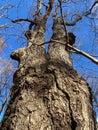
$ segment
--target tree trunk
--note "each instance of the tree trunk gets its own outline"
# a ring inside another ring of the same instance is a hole
[[[12,95],[6,113],[2,122],[1,130],[95,130],[94,126],[94,122],[91,97],[91,92],[89,87],[85,80],[73,69],[70,57],[70,50],[66,49],[66,39],[64,30],[60,24],[59,19],[54,19],[53,30],[53,35],[50,41],[49,50],[48,54],[45,53],[45,46],[40,44],[44,42],[44,28],[38,24],[34,30],[30,30],[25,33],[28,38],[28,46],[24,48],[19,49],[12,53],[11,57],[14,59],[19,61],[19,66],[14,75],[14,81],[12,89]],[[57,40],[65,43],[64,45],[60,45],[62,44],[54,42],[51,40]]]

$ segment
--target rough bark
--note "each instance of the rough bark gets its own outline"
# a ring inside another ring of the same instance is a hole
[[[91,98],[91,94],[89,86],[86,82],[72,67],[70,56],[70,52],[66,48],[66,46],[60,44],[55,42],[50,42],[49,49],[49,53],[46,55],[44,46],[40,46],[40,43],[44,42],[44,28],[38,26],[33,30],[29,32],[31,37],[28,42],[28,46],[24,48],[19,49],[12,53],[11,57],[14,59],[19,61],[19,66],[14,75],[14,79],[13,83],[11,100],[10,101],[6,113],[2,122],[1,130],[94,130],[94,123]],[[65,32],[57,18],[54,22],[53,29],[54,33],[51,39],[58,40],[66,44]]]

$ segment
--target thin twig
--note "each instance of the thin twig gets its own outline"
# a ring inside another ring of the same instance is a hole
[[[6,28],[11,27],[7,24],[3,24],[5,25],[0,25],[0,30],[2,28]]]
[[[1,113],[6,103],[8,102],[8,98],[9,98],[11,93],[10,90],[7,94],[7,95],[4,99],[2,105],[0,107],[0,113]]]
[[[62,0],[58,0],[60,8],[61,17],[64,28],[66,33],[67,33],[66,22],[63,21],[65,21],[64,18],[62,7]]]
[[[85,12],[81,15],[78,15],[76,19],[72,22],[68,23],[70,22],[66,22],[67,27],[68,26],[72,26],[76,25],[76,23],[80,21],[83,17],[83,16],[87,16],[90,15],[92,10],[97,3],[98,5],[98,0],[96,1],[95,1],[89,10]],[[63,25],[63,22],[62,23]]]
[[[38,15],[39,16],[41,12],[42,7],[42,3],[41,0],[37,0],[37,11],[36,15]]]
[[[45,24],[51,12],[54,1],[55,0],[49,0],[48,6],[46,11],[42,19],[42,20]],[[35,19],[34,21],[27,18],[19,18],[21,19],[11,20],[13,23],[18,23],[24,21],[30,22],[29,30],[30,29],[32,29],[32,26],[37,24],[37,21]],[[39,22],[39,21],[38,20],[38,22]]]

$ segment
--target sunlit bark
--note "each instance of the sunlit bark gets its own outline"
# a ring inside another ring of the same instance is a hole
[[[58,40],[65,43],[65,46],[50,40],[51,41],[49,45],[49,50],[48,54],[45,53],[45,49],[44,45],[39,45],[44,42],[44,27],[39,24],[32,30],[28,31],[30,37],[28,41],[28,46],[20,49],[12,53],[11,57],[19,62],[19,66],[17,70],[14,75],[14,79],[13,83],[11,100],[10,101],[5,115],[2,123],[1,130],[58,130],[95,130],[94,123],[93,112],[92,108],[91,93],[89,86],[83,78],[73,69],[70,56],[70,50],[66,46],[66,34],[58,18],[55,18],[53,26],[53,34],[51,39]]]

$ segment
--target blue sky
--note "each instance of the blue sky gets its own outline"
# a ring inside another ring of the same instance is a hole
[[[5,17],[0,19],[0,25],[6,23],[10,25],[10,28],[2,29],[1,31],[7,45],[8,45],[4,50],[6,54],[5,57],[5,59],[10,59],[10,54],[15,50],[26,45],[27,42],[25,36],[24,38],[24,33],[27,29],[28,31],[28,23],[24,22],[17,24],[13,24],[10,20],[10,19],[25,18],[32,18],[32,16],[35,12],[36,8],[35,0],[27,1],[29,0],[1,0],[0,5],[0,7],[8,3],[8,1],[11,5],[8,10],[7,8],[6,10],[0,12],[0,16],[3,13],[7,14],[7,15],[6,19]],[[96,33],[95,34],[94,26],[95,24],[97,29],[98,29],[98,18],[96,19],[95,19],[97,16],[96,15],[94,19],[96,20],[91,21],[87,18],[84,17],[83,20],[77,23],[76,26],[72,27],[67,27],[69,31],[73,32],[76,36],[76,41],[75,46],[80,49],[81,49],[86,52],[93,55],[97,55],[98,57],[98,42],[97,40],[98,32]],[[78,55],[74,53],[72,54],[74,68],[84,76],[84,77],[89,76],[96,76],[98,80],[98,66],[93,63],[89,60],[83,56]],[[63,8],[63,12],[64,10],[66,15],[66,20],[68,21],[75,18],[75,16],[73,17],[72,18],[73,14],[77,14],[78,13],[82,14],[82,12],[91,6],[91,4],[94,0],[85,0],[84,5],[83,2],[78,3],[76,0],[75,3],[68,3],[67,5],[65,4]],[[51,17],[50,15],[49,20],[47,23],[47,30],[45,36],[45,41],[48,41],[52,34],[51,28],[52,26],[52,22]],[[42,1],[47,3],[48,0],[44,0]],[[98,84],[94,87],[98,89]],[[12,75],[10,78],[12,82]],[[56,12],[55,11],[54,9],[52,13]],[[16,63],[17,62],[14,62],[14,66]],[[92,80],[91,77],[90,80]]]

